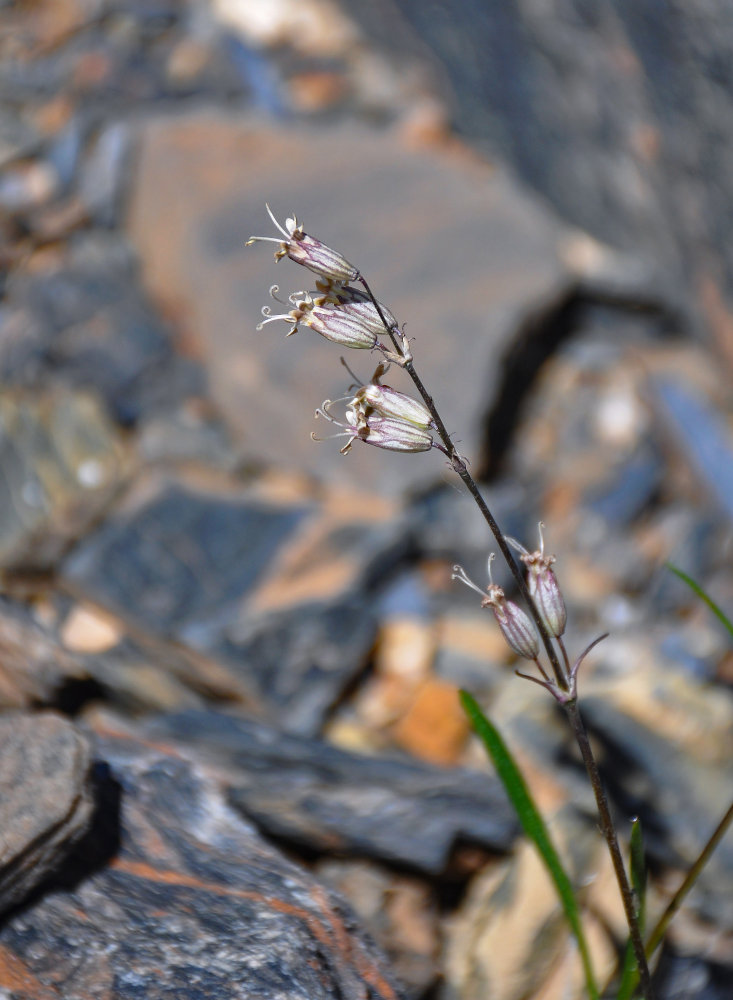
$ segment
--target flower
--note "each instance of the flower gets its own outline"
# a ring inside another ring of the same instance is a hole
[[[520,559],[528,568],[527,586],[542,621],[550,635],[559,639],[565,631],[567,616],[564,600],[557,580],[551,565],[556,561],[555,556],[545,556],[544,551],[543,524],[540,520],[538,525],[540,548],[530,553],[515,538],[506,539],[520,554]]]
[[[460,564],[453,567],[452,579],[456,579],[473,589],[482,596],[481,606],[490,608],[505,639],[512,650],[519,655],[530,660],[537,661],[539,654],[539,642],[535,628],[527,614],[516,604],[506,599],[503,589],[492,581],[491,564],[495,556],[493,552],[489,554],[488,565],[489,584],[485,592],[470,579]]]
[[[276,262],[286,256],[328,280],[344,284],[359,279],[359,271],[338,252],[330,248],[317,239],[306,234],[295,217],[287,218],[284,227],[278,223],[268,205],[265,206],[273,223],[282,235],[283,239],[272,237],[250,237],[246,242],[247,247],[258,241],[272,242],[280,245],[274,255]]]
[[[433,439],[426,429],[396,418],[383,416],[367,408],[350,405],[346,409],[343,421],[336,419],[330,408],[340,401],[325,400],[320,408],[316,409],[316,414],[343,429],[332,437],[348,437],[347,443],[341,450],[342,455],[348,453],[354,441],[359,440],[383,449],[398,452],[410,452],[414,453],[430,450],[433,446]],[[321,440],[312,434],[313,440]]]
[[[265,318],[257,327],[259,331],[267,323],[281,320],[291,324],[287,337],[297,332],[300,324],[310,327],[325,338],[344,347],[359,349],[373,349],[377,343],[377,333],[366,324],[357,316],[349,314],[339,308],[319,304],[306,292],[297,292],[290,295],[288,301],[293,308],[285,313],[273,315],[269,306],[263,307],[262,312]],[[279,286],[273,285],[269,292],[276,301],[280,301],[275,294]]]
[[[378,303],[379,310],[364,291],[347,285],[342,285],[337,283],[316,281],[316,287],[322,294],[321,298],[316,300],[319,304],[330,303],[347,313],[356,316],[366,325],[373,329],[377,335],[382,335],[385,331],[396,330],[398,326],[397,320],[385,305]],[[382,317],[378,314],[381,310]]]
[[[435,426],[431,413],[423,403],[403,393],[388,386],[380,384],[379,379],[388,367],[380,363],[368,385],[362,385],[351,400],[350,407],[367,412],[371,410],[384,417],[397,419],[424,429]]]

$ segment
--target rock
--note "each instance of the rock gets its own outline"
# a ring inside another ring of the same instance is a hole
[[[220,772],[229,787],[228,801],[269,836],[312,851],[371,858],[437,876],[447,870],[455,847],[465,843],[502,851],[511,844],[516,828],[514,815],[496,778],[483,773],[433,767],[403,758],[368,757],[340,750],[318,741],[292,736],[255,721],[211,712],[192,712],[160,717],[145,724],[148,737],[184,743]]]
[[[92,803],[89,776],[91,754],[87,739],[66,719],[51,713],[33,715],[11,713],[0,716],[0,786],[4,790],[0,802],[0,912],[4,913],[27,898],[31,891],[61,866],[72,847],[86,831],[91,821]]]
[[[457,688],[453,685],[431,677],[418,687],[413,703],[392,730],[393,737],[398,746],[420,759],[444,766],[456,764],[468,739],[470,729],[467,718],[460,705]]]
[[[359,931],[345,903],[269,845],[225,804],[215,782],[188,758],[118,735],[98,739],[94,754],[101,763],[95,828],[73,857],[56,889],[7,921],[0,932],[3,963],[28,998],[72,997],[76,1000],[92,1000],[107,995],[126,1000],[195,994],[203,1000],[228,997],[250,1000],[333,1000],[347,996],[356,1000],[398,1000],[402,995],[378,950]]]
[[[395,972],[409,996],[417,1000],[431,988],[435,988],[439,976],[440,926],[437,902],[433,889],[423,881],[412,876],[401,875],[367,862],[328,858],[320,861],[315,868],[318,877],[345,897],[369,932],[387,955]]]
[[[177,640],[218,661],[230,675],[232,688],[248,689],[276,712],[284,728],[307,735],[317,735],[338,699],[363,669],[376,634],[375,592],[405,554],[408,541],[399,524],[385,523],[377,508],[333,500],[319,504],[304,498],[295,503],[274,502],[243,489],[236,479],[225,479],[218,490],[180,478],[140,481],[120,512],[80,545],[66,562],[62,573],[80,595],[86,595],[154,635]]]
[[[646,727],[618,712],[609,700],[590,696],[583,699],[582,709],[589,731],[604,745],[600,765],[611,795],[620,805],[625,816],[639,816],[645,835],[645,845],[650,857],[662,863],[686,871],[694,862],[725,812],[731,769],[717,763],[713,766],[694,760]],[[733,853],[725,841],[720,844],[698,879],[693,905],[709,920],[730,930],[733,926]]]
[[[704,400],[697,397],[678,382],[659,378],[652,384],[662,409],[666,424],[674,435],[687,460],[729,519],[733,518],[733,441],[726,425]]]
[[[727,10],[710,8],[700,0],[679,7],[660,18],[651,6],[611,0],[600,11],[594,0],[562,2],[549,9],[530,0],[487,8],[479,0],[463,5],[458,15],[450,0],[429,7],[417,0],[381,4],[379,10],[348,0],[344,6],[368,34],[395,56],[419,47],[434,53],[436,73],[445,74],[454,95],[453,122],[462,135],[510,163],[517,174],[573,223],[609,243],[658,260],[677,296],[696,301],[729,363],[733,358],[730,333],[733,268],[727,221],[731,195],[730,161],[733,127],[727,78],[718,68],[728,63],[733,36]]]
[[[584,996],[582,966],[554,886],[533,844],[524,839],[510,858],[490,867],[472,882],[468,894],[450,925],[447,945],[445,997],[475,1000],[489,996],[498,1000],[514,1000],[535,995],[551,1000]],[[569,809],[545,816],[552,837],[578,895],[582,898],[581,918],[598,980],[603,983],[613,970],[617,954],[613,935],[624,941],[625,933],[623,911],[608,855],[593,823],[582,820]]]
[[[35,129],[30,124],[3,106],[0,110],[0,168],[4,168],[8,163],[33,153],[41,143],[40,137]]]
[[[126,454],[119,436],[94,396],[87,393],[59,389],[41,394],[26,390],[0,389],[0,459],[4,472],[0,486],[0,566],[28,569],[45,569],[54,564],[75,538],[99,516],[121,485],[126,474]]]
[[[6,302],[6,330],[0,349],[0,377],[4,383],[34,387],[51,381],[92,390],[103,398],[113,417],[122,424],[131,425],[148,413],[179,403],[186,395],[203,390],[201,370],[176,354],[169,331],[138,288],[136,268],[128,246],[116,235],[95,231],[75,236],[57,260],[40,269],[18,269],[9,280]]]
[[[125,173],[129,166],[131,152],[129,130],[124,123],[118,122],[101,129],[90,149],[80,174],[79,183],[80,196],[92,219],[101,226],[111,226],[115,221],[120,208]]]
[[[50,631],[34,620],[26,607],[2,597],[0,603],[0,707],[5,708],[18,708],[51,703],[62,687],[71,682],[84,679],[86,675],[83,665],[74,654],[63,649]]]
[[[422,376],[441,404],[447,425],[461,434],[461,447],[469,457],[478,453],[481,419],[496,388],[496,362],[522,310],[562,286],[567,276],[557,248],[560,231],[553,220],[503,173],[455,158],[402,148],[396,136],[352,126],[278,129],[247,124],[215,114],[199,113],[174,121],[156,120],[141,128],[139,168],[132,188],[129,234],[141,257],[151,292],[200,345],[210,366],[213,394],[250,453],[298,469],[314,469],[334,482],[367,483],[390,494],[409,484],[430,482],[442,475],[437,455],[392,455],[365,447],[345,461],[332,444],[309,445],[306,439],[313,410],[325,397],[340,398],[350,381],[339,366],[337,352],[309,330],[284,343],[285,326],[254,331],[270,285],[278,280],[286,291],[312,284],[305,271],[287,260],[275,269],[268,245],[243,248],[250,234],[272,235],[263,202],[269,201],[277,216],[295,209],[310,231],[358,262],[376,293],[407,326]],[[349,358],[362,379],[371,376],[373,358]],[[294,144],[298,149],[298,175],[272,166],[288,163]],[[383,253],[388,242],[395,256]]]

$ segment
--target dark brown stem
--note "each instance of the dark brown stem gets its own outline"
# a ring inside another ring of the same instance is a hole
[[[465,461],[460,455],[454,445],[431,396],[417,373],[411,360],[407,360],[403,365],[421,396],[432,417],[439,435],[442,440],[452,467],[465,484],[487,523],[511,572],[517,586],[530,612],[540,635],[558,685],[564,691],[568,690],[567,680],[550,637],[526,585],[524,578],[502,533],[468,469]],[[397,353],[402,354],[402,348],[392,328],[388,325],[383,313],[366,280],[362,275],[359,279],[374,306],[392,341]]]
[[[645,1000],[654,1000],[650,974],[638,920],[634,896],[628,879],[599,771],[590,743],[587,731],[579,710],[576,699],[571,699],[563,705],[580,749],[584,764],[594,792],[602,833],[607,844],[622,899],[639,976],[641,989]]]
[[[381,309],[366,280],[360,276],[360,280],[391,339],[397,354],[403,358],[402,365],[408,373],[431,415],[452,467],[463,481],[490,528],[538,629],[557,683],[557,687],[535,678],[527,677],[548,688],[565,710],[576,738],[594,792],[603,835],[607,843],[623,903],[639,974],[640,984],[645,1000],[653,1000],[651,981],[638,921],[633,895],[624,866],[617,837],[598,769],[577,704],[574,669],[572,681],[563,669],[552,641],[526,585],[524,578],[502,533],[467,466],[454,445],[431,396],[416,371],[411,358],[406,358],[402,347],[393,329],[389,327]],[[567,664],[567,656],[563,647],[563,654]]]

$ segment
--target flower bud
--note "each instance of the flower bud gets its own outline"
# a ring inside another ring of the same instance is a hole
[[[358,435],[367,443],[391,451],[415,453],[430,450],[433,444],[433,440],[430,434],[424,429],[402,420],[373,414],[366,417],[366,433]]]
[[[342,454],[348,453],[356,440],[390,451],[415,453],[430,450],[433,446],[433,440],[427,430],[405,421],[381,416],[362,405],[349,405],[346,410],[344,420],[337,419],[332,412],[332,406],[345,400],[326,401],[316,411],[316,415],[324,418],[342,430],[334,436],[348,437],[348,441],[341,450]],[[313,435],[314,440],[320,440]]]
[[[357,316],[349,314],[339,307],[314,305],[300,321],[310,327],[325,338],[344,347],[359,349],[370,349],[376,346],[377,338],[377,333],[367,325]]]
[[[342,309],[346,313],[357,317],[377,335],[382,335],[385,331],[385,325],[380,317],[379,312],[367,294],[359,289],[346,285],[334,285],[317,281],[316,286],[320,291],[325,292],[323,299],[318,301],[330,302]],[[386,322],[386,328],[390,330],[397,329],[398,324],[396,319],[389,309],[380,302],[379,307]]]
[[[487,597],[482,606],[490,606],[505,639],[514,652],[523,657],[535,661],[539,655],[539,642],[535,628],[527,614],[516,604],[505,599],[502,591],[500,598]],[[498,587],[494,590],[501,591]]]
[[[550,636],[558,638],[564,634],[567,616],[564,600],[552,566],[556,557],[544,555],[543,523],[539,521],[540,548],[530,553],[520,543],[513,539],[507,539],[520,553],[520,559],[527,567],[528,572],[527,583],[529,593]]]
[[[481,607],[490,608],[508,644],[513,651],[524,658],[535,661],[539,658],[539,642],[535,628],[529,617],[518,605],[506,600],[503,589],[491,580],[491,563],[495,555],[491,552],[488,562],[489,585],[484,592],[469,578],[461,566],[454,566],[452,577],[467,585],[482,596]]]
[[[355,406],[366,404],[383,417],[390,417],[407,422],[421,428],[426,428],[434,426],[432,416],[423,403],[414,399],[409,396],[390,387],[373,382],[360,388],[351,404]]]
[[[274,256],[276,261],[286,256],[317,274],[331,281],[343,283],[355,280],[360,276],[358,270],[345,259],[341,254],[325,245],[319,240],[306,234],[295,217],[286,219],[285,228],[278,223],[267,204],[267,211],[273,223],[282,235],[283,239],[268,237],[250,237],[247,242],[248,246],[257,241],[265,241],[278,243],[279,247]]]

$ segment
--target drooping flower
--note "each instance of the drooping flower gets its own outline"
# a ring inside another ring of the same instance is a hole
[[[567,618],[565,603],[552,565],[556,560],[555,556],[545,555],[544,550],[543,524],[540,520],[538,525],[540,548],[530,553],[515,538],[506,539],[520,554],[520,559],[528,569],[527,587],[545,627],[552,637],[559,638],[564,634]]]
[[[488,564],[489,584],[484,592],[469,578],[460,564],[453,567],[452,579],[457,579],[482,596],[481,607],[490,608],[507,643],[514,652],[527,659],[537,661],[539,654],[539,640],[533,624],[529,617],[518,605],[506,599],[503,588],[493,583],[491,572],[491,564],[495,556],[493,552],[489,555]]]
[[[366,325],[373,329],[378,336],[382,335],[386,330],[396,330],[398,326],[397,320],[388,308],[383,303],[378,303],[379,310],[366,293],[349,285],[343,285],[339,283],[316,281],[316,286],[322,297],[315,300],[321,304],[329,303],[358,318]]]
[[[285,313],[273,315],[269,306],[263,307],[262,312],[265,318],[256,329],[261,330],[268,322],[283,321],[291,325],[287,337],[297,332],[300,324],[307,326],[325,338],[344,347],[355,349],[373,349],[377,343],[377,333],[357,316],[349,314],[339,308],[320,304],[306,292],[297,292],[290,295],[288,301],[292,308]],[[276,293],[279,286],[272,286],[270,293],[277,302]]]
[[[359,387],[349,404],[353,409],[367,413],[372,410],[381,416],[404,421],[424,429],[436,426],[431,413],[423,403],[391,387],[381,384],[380,379],[389,366],[381,362],[377,367],[370,382]]]
[[[276,243],[280,246],[274,255],[276,262],[286,256],[317,274],[331,281],[344,284],[358,279],[360,272],[339,253],[317,239],[305,233],[295,216],[287,218],[284,227],[278,223],[268,205],[265,206],[274,225],[282,235],[282,238],[270,237],[250,237],[247,241],[247,246],[259,241]]]
[[[348,437],[347,442],[341,450],[341,454],[347,454],[356,439],[388,451],[415,453],[430,450],[433,446],[433,439],[426,429],[396,418],[383,416],[371,409],[348,405],[343,420],[336,418],[330,408],[340,401],[325,400],[320,408],[316,409],[316,415],[324,418],[341,429],[332,437]],[[313,440],[321,440],[312,434]]]

